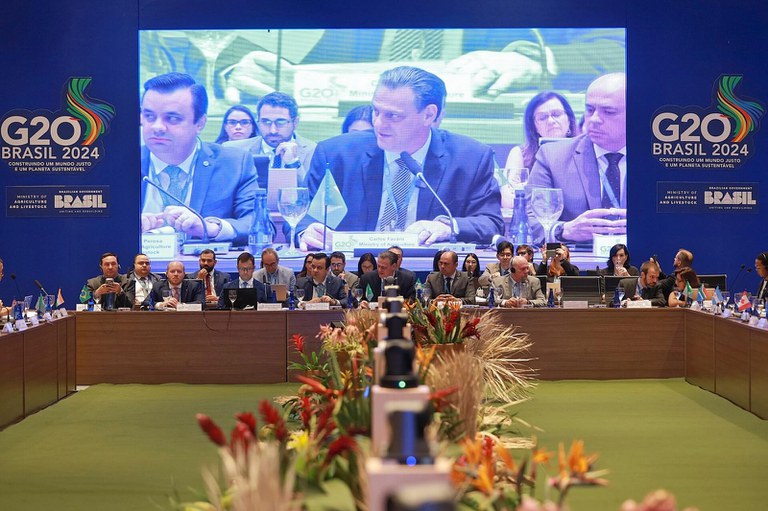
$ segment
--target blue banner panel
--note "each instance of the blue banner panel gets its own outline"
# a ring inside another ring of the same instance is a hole
[[[727,213],[759,213],[759,183],[753,182],[737,183],[680,182],[659,181],[657,185],[657,213],[706,213],[710,214]]]
[[[6,217],[110,217],[109,206],[109,186],[95,185],[97,186],[6,186]]]

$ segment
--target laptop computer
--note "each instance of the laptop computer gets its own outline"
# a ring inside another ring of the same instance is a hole
[[[602,277],[596,276],[561,276],[560,283],[563,294],[563,301],[587,301],[589,305],[596,305],[602,303]]]

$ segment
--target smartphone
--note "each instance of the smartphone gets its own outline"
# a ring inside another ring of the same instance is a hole
[[[557,249],[561,248],[561,243],[547,243],[546,246],[546,256],[548,259],[553,257],[555,254]]]
[[[111,286],[114,283],[114,279],[112,278],[106,278],[105,281],[106,284]]]

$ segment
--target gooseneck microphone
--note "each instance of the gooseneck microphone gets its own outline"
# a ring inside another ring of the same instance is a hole
[[[22,299],[22,301],[24,297],[20,290],[20,288],[18,282],[16,278],[16,274],[11,272],[10,276],[14,283],[17,290],[17,295],[18,299]]]
[[[152,186],[165,196],[171,199],[195,215],[201,222],[203,230],[203,236],[202,241],[205,243],[209,242],[209,236],[205,220],[201,214],[194,209],[185,204],[183,201],[171,194],[157,184],[150,180],[148,176],[144,176],[143,181]]]
[[[35,279],[34,282],[34,283],[42,292],[46,297],[48,294],[47,292],[42,285],[39,280]]]
[[[751,273],[752,269],[751,267],[747,269],[747,265],[741,263],[740,268],[735,277],[733,283],[730,287],[731,287],[733,293],[738,292],[738,291],[736,287],[736,283],[738,279],[742,273],[745,269],[746,267],[746,273]]]
[[[446,212],[449,218],[451,234],[450,241],[451,243],[455,243],[457,239],[454,226],[454,218],[450,210],[432,187],[427,181],[423,173],[420,169],[420,166],[410,154],[405,151],[400,153],[400,157],[404,162],[409,171],[422,181],[426,186],[427,188]]]

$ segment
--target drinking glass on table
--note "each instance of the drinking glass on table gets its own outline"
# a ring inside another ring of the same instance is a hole
[[[544,230],[545,238],[545,242],[553,242],[550,233],[552,227],[562,214],[564,206],[562,190],[557,188],[540,188],[536,187],[532,189],[531,202],[531,208]]]
[[[554,292],[554,296],[557,301],[559,309],[561,306],[561,302],[563,295],[563,291],[561,286],[559,286],[555,288]]]
[[[161,294],[162,296],[163,304],[163,308],[166,308],[170,299],[172,296],[171,290],[169,289],[164,289]]]
[[[363,295],[363,289],[359,287],[355,287],[353,290],[353,296],[359,308],[359,304],[362,299]]]
[[[281,253],[282,256],[292,257],[304,255],[303,253],[296,249],[294,245],[294,240],[296,227],[308,211],[310,203],[309,190],[304,187],[290,187],[278,189],[278,210],[290,227],[289,248]]]
[[[422,290],[422,298],[424,302],[424,305],[428,304],[429,300],[431,297],[431,289],[425,286]]]
[[[620,285],[617,287],[619,299],[620,302],[623,302],[625,295],[625,290],[623,286],[621,285]]]
[[[228,292],[228,296],[230,303],[230,307],[234,309],[234,304],[237,299],[237,290],[235,289],[229,289]]]
[[[305,296],[305,289],[304,289],[300,287],[296,287],[295,291],[295,295],[298,300],[298,304],[301,305]]]

